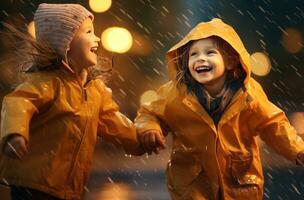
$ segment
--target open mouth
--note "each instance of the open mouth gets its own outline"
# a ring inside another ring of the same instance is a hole
[[[96,54],[97,52],[98,47],[96,46],[97,47],[92,47],[90,50],[91,52]]]
[[[196,68],[195,67],[195,71],[198,73],[210,72],[212,69],[212,67],[208,66],[200,66]]]

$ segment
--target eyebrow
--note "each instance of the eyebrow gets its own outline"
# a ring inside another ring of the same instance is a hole
[[[85,29],[93,28],[95,26],[93,24],[87,23],[83,25],[82,28]]]
[[[88,25],[87,25],[82,28],[86,29],[90,29],[94,26]]]
[[[218,48],[214,46],[208,46],[204,48],[207,49],[217,49],[218,51]],[[199,47],[191,47],[190,50],[191,51],[199,49]]]

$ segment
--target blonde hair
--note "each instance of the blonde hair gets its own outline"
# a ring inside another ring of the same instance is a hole
[[[6,30],[2,32],[8,40],[10,46],[14,49],[15,59],[17,63],[16,66],[20,71],[39,71],[50,70],[56,66],[57,66],[61,59],[57,55],[53,49],[46,45],[48,43],[37,43],[35,39],[32,36],[17,29],[13,26],[7,23],[1,22]]]
[[[88,68],[88,79],[91,80],[96,79],[100,79],[105,83],[107,83],[111,78],[115,71],[113,70],[114,62],[114,57],[110,58],[103,56],[98,56],[97,59],[97,64],[96,66],[92,66]]]
[[[7,40],[10,46],[14,49],[15,59],[14,67],[15,67],[14,71],[24,72],[28,72],[45,71],[54,70],[58,69],[61,64],[62,59],[51,47],[47,46],[47,42],[37,43],[35,39],[30,35],[17,29],[13,26],[9,24],[2,22],[3,25],[6,30],[2,32]],[[98,56],[97,65],[88,68],[88,79],[94,79],[98,78],[104,81],[104,82],[108,82],[113,73],[113,62],[114,58],[110,59],[102,56]]]

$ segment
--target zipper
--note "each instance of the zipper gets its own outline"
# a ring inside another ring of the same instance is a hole
[[[68,178],[69,176],[69,180],[71,176],[74,168],[75,168],[75,166],[77,159],[78,156],[82,145],[87,131],[86,132],[87,124],[88,119],[86,118],[85,124],[83,130],[83,134],[80,141],[77,146],[74,152],[72,159],[71,166],[68,173],[69,173],[69,174]]]
[[[86,88],[82,88],[83,98],[86,103],[87,101],[87,92]]]
[[[217,166],[218,175],[219,181],[219,189],[218,194],[219,196],[221,192],[221,195],[222,199],[225,199],[224,190],[223,177],[221,171],[220,165],[217,157],[217,153],[218,143],[220,143],[219,129],[219,125],[222,118],[224,114],[234,103],[239,95],[241,95],[242,88],[240,88],[235,94],[233,98],[232,98],[230,102],[227,106],[222,114],[222,115],[217,125],[216,127],[215,125],[216,132],[215,147],[214,151],[216,156],[215,157],[216,162]]]
[[[74,168],[75,168],[76,161],[78,156],[85,137],[87,132],[86,130],[87,128],[88,116],[87,99],[87,91],[85,87],[83,87],[81,83],[77,80],[77,82],[79,85],[81,89],[82,95],[82,103],[85,104],[81,106],[85,106],[84,112],[85,110],[86,114],[85,112],[86,120],[85,118],[84,128],[82,130],[83,135],[82,133],[81,139],[76,148],[73,155],[72,160],[71,166],[68,172],[69,174],[68,178],[70,179],[71,176]]]
[[[216,158],[217,166],[219,177],[221,187],[219,188],[223,199],[225,199],[224,190],[224,186],[222,178],[222,174],[220,168],[219,162],[216,155]],[[241,88],[235,95],[228,106],[226,107],[225,111],[227,111],[234,103],[239,95],[243,94],[244,92],[242,94],[243,89]],[[216,135],[215,152],[217,156],[217,147],[219,141],[220,143],[219,137],[220,139],[219,131],[218,133],[220,123],[219,122],[216,128]],[[243,110],[245,106],[249,104],[251,100],[249,98],[251,97],[249,96],[245,97],[244,96],[245,103],[241,105],[239,111]],[[224,112],[222,115],[223,116]],[[249,95],[248,93],[247,95]]]
[[[215,142],[215,150],[214,148],[215,153],[216,157],[215,155],[217,166],[218,171],[219,185],[220,183],[219,191],[217,191],[222,193],[222,195],[221,195],[223,199],[225,199],[224,196],[224,186],[222,178],[222,175],[219,163],[217,156],[217,148],[219,140],[218,125],[217,127],[217,132]]]
[[[86,116],[85,125],[84,123],[84,128],[82,130],[83,133],[81,139],[76,148],[73,155],[72,160],[71,166],[69,170],[69,178],[71,177],[73,169],[74,169],[77,159],[78,156],[82,145],[84,141],[84,139],[86,135],[86,133],[89,131],[86,131],[87,127],[87,123],[88,119]],[[85,109],[86,111],[87,114],[87,108]]]

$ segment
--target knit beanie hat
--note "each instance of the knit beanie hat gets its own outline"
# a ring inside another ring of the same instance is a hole
[[[82,6],[78,4],[53,4],[41,3],[35,13],[34,18],[36,39],[37,43],[47,45],[54,50],[55,53],[62,59],[66,60],[67,52],[69,49],[70,44],[75,34],[85,19],[89,16],[93,21],[93,14],[86,9]]]

